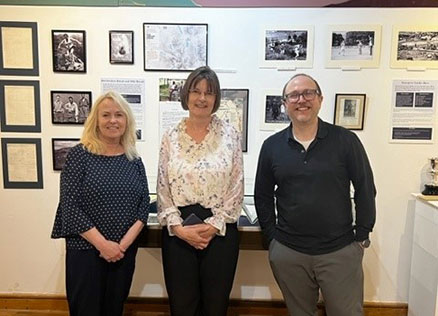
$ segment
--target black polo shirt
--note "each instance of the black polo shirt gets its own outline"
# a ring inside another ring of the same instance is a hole
[[[269,242],[274,239],[293,249],[311,255],[328,253],[340,249],[355,240],[360,241],[367,238],[375,223],[375,198],[376,192],[371,168],[365,151],[358,137],[349,130],[325,122],[319,119],[317,135],[307,150],[293,138],[291,125],[285,129],[271,136],[263,143],[260,153],[255,184],[255,204],[260,225]],[[354,198],[356,213],[356,222],[354,226],[350,194],[350,182],[355,188]],[[275,205],[277,210],[275,215]]]

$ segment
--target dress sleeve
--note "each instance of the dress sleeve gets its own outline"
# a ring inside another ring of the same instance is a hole
[[[243,162],[243,158],[240,134],[235,130],[233,128],[231,136],[233,140],[232,144],[233,148],[232,168],[227,190],[219,207],[212,208],[213,216],[206,219],[205,222],[212,225],[219,230],[218,235],[224,236],[226,232],[226,223],[235,223],[241,214],[244,195],[244,181]]]
[[[137,159],[139,167],[140,175],[140,181],[142,185],[143,190],[142,195],[142,197],[138,207],[137,216],[137,220],[138,220],[142,221],[146,226],[147,222],[150,208],[149,209],[150,203],[150,201],[148,185],[146,173],[144,165],[141,159]]]
[[[84,179],[86,159],[87,154],[81,144],[71,149],[67,157],[65,165],[61,173],[60,188],[60,198],[51,237],[54,238],[63,238],[80,234],[94,227],[95,225],[84,211],[82,206],[83,202],[82,190]]]
[[[159,156],[158,170],[157,187],[157,215],[159,223],[163,226],[167,225],[170,235],[172,235],[171,226],[180,225],[182,222],[181,214],[179,210],[175,205],[173,201],[170,189],[168,170],[169,157],[170,153],[169,146],[170,148],[170,138],[168,133],[164,133],[162,141]]]

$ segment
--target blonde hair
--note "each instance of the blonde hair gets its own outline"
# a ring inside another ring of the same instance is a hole
[[[136,136],[135,119],[128,103],[119,93],[112,91],[108,91],[99,97],[94,103],[85,124],[81,139],[80,141],[89,152],[96,154],[103,154],[105,150],[105,146],[99,136],[98,119],[98,112],[100,104],[106,99],[111,99],[119,106],[121,111],[126,115],[126,128],[124,133],[121,138],[121,144],[124,148],[125,154],[129,161],[139,157],[136,147]]]

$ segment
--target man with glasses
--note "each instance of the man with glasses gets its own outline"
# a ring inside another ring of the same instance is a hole
[[[255,183],[255,204],[260,225],[269,245],[269,258],[272,270],[282,292],[289,312],[292,316],[317,315],[317,303],[320,289],[324,299],[326,312],[330,316],[363,316],[363,278],[362,261],[364,250],[370,243],[368,238],[375,222],[375,189],[372,171],[365,151],[358,137],[353,133],[341,127],[330,124],[321,120],[318,115],[323,99],[321,88],[315,79],[305,74],[296,74],[285,84],[283,91],[283,101],[291,121],[291,125],[265,140],[260,152]],[[355,221],[353,218],[350,194],[350,182],[354,187]]]

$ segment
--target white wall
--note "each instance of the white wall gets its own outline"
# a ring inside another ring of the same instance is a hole
[[[374,170],[377,189],[377,222],[372,237],[372,246],[366,253],[364,263],[365,277],[365,297],[366,301],[407,302],[412,234],[412,210],[409,193],[420,191],[420,172],[426,163],[426,158],[437,154],[437,146],[422,144],[389,144],[391,95],[392,79],[436,79],[438,71],[412,72],[389,69],[391,33],[393,24],[419,25],[436,20],[438,9],[324,9],[281,8],[277,9],[212,9],[190,8],[104,8],[0,6],[0,21],[38,21],[42,122],[42,133],[2,133],[1,137],[42,137],[44,181],[44,190],[0,189],[0,293],[64,293],[64,241],[49,239],[58,198],[59,173],[52,170],[51,137],[80,137],[82,126],[52,125],[50,111],[50,90],[92,90],[94,98],[100,93],[100,77],[146,78],[146,142],[138,144],[152,185],[156,176],[158,148],[158,77],[186,77],[186,73],[143,72],[142,22],[209,23],[209,65],[218,69],[233,69],[236,73],[219,73],[221,84],[224,88],[250,88],[249,115],[249,150],[245,157],[245,174],[247,185],[247,193],[251,194],[258,152],[262,142],[271,133],[259,131],[262,93],[264,89],[281,89],[283,85],[295,72],[258,69],[258,56],[260,44],[260,27],[264,25],[315,25],[315,44],[314,67],[305,71],[318,79],[322,87],[325,97],[320,116],[329,122],[333,120],[334,93],[366,93],[368,98],[364,130],[356,132],[365,145]],[[326,26],[334,24],[382,24],[381,64],[379,68],[356,71],[344,71],[324,68],[326,48]],[[234,298],[255,299],[280,299],[281,295],[270,272],[265,251],[242,251],[232,294]],[[87,74],[53,74],[51,52],[51,29],[82,30],[87,31]],[[131,296],[165,296],[159,249],[140,249]],[[108,30],[135,30],[135,65],[125,66],[108,64]],[[29,78],[0,76],[0,79],[25,79]]]

